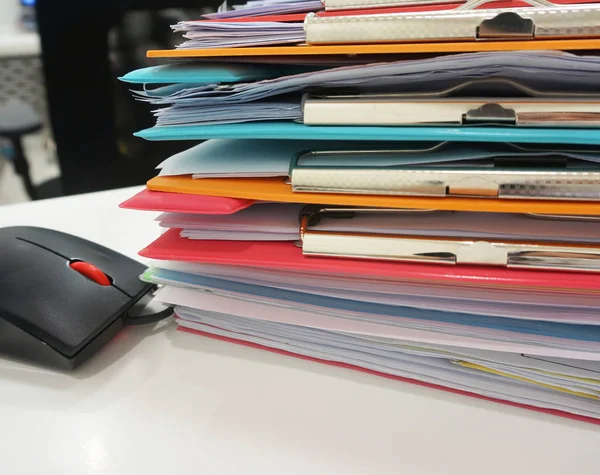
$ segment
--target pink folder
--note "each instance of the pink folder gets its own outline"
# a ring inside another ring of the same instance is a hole
[[[312,272],[318,274],[362,276],[366,278],[460,285],[487,286],[513,288],[525,288],[551,292],[600,292],[600,279],[597,274],[562,271],[544,271],[481,266],[457,266],[333,258],[329,257],[304,256],[301,249],[292,242],[236,241],[197,241],[180,237],[180,229],[173,228],[138,253],[146,258],[211,264],[256,267],[266,269]]]
[[[248,207],[255,203],[255,201],[244,199],[183,194],[152,191],[145,189],[119,205],[121,208],[148,211],[173,212],[214,215],[223,215],[232,214]]]

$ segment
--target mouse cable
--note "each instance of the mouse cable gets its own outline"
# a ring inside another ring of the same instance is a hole
[[[169,317],[173,315],[174,311],[174,308],[170,307],[149,315],[145,315],[134,317],[127,313],[123,318],[123,323],[126,325],[144,325],[149,324],[156,323]]]

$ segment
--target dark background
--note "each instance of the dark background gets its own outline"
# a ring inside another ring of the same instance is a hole
[[[43,67],[50,119],[61,173],[62,194],[68,195],[141,184],[156,174],[155,167],[168,156],[190,147],[198,142],[148,142],[131,136],[134,132],[154,125],[152,106],[134,101],[129,91],[130,86],[116,79],[130,70],[160,63],[146,59],[145,54],[148,49],[172,48],[182,40],[180,35],[172,33],[170,25],[184,19],[199,19],[201,14],[216,10],[222,0],[97,0],[36,0],[37,27],[41,38]]]

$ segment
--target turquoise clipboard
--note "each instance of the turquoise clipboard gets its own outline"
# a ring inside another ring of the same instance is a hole
[[[259,122],[251,123],[198,126],[173,126],[155,127],[143,130],[133,135],[151,141],[200,140],[225,138],[232,139],[272,139],[362,141],[441,141],[466,142],[499,142],[522,143],[600,145],[600,129],[489,127],[378,127],[358,126],[354,127],[342,126],[309,126],[299,123],[283,122]]]
[[[143,68],[132,71],[119,78],[120,81],[133,84],[193,84],[197,85],[221,83],[234,83],[254,81],[258,81],[317,70],[325,68],[304,66],[288,65],[258,64],[228,63],[203,63],[192,62],[186,63],[168,64]]]

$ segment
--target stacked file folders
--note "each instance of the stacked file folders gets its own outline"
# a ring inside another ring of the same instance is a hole
[[[311,1],[300,3],[261,5],[245,12],[255,14],[240,16],[244,10],[220,13],[202,21],[183,21],[173,26],[173,31],[182,32],[186,41],[177,47],[183,49],[277,45],[309,43],[313,45],[385,42],[446,41],[461,42],[502,39],[532,39],[541,40],[551,38],[588,39],[596,37],[599,31],[600,6],[593,1],[569,0],[555,4],[544,0],[528,0],[529,5],[514,1],[469,0],[465,2],[437,0],[431,2],[405,1],[401,0],[389,2],[361,0],[326,1],[324,5],[325,11],[315,11],[315,6],[322,6]],[[373,5],[387,7],[370,9]]]
[[[143,279],[161,286],[154,298],[175,308],[179,329],[199,335],[580,420],[600,424],[600,57],[585,52],[600,36],[594,5],[539,5],[530,8],[553,8],[553,15],[476,6],[477,31],[497,32],[491,41],[461,41],[469,48],[447,46],[454,54],[442,55],[437,37],[410,43],[399,37],[378,39],[396,44],[374,45],[381,20],[365,20],[356,42],[368,47],[345,57],[341,38],[329,46],[246,47],[241,43],[224,50],[210,29],[201,31],[202,49],[180,48],[151,55],[189,59],[134,71],[120,79],[133,85],[135,98],[153,105],[157,125],[136,135],[147,140],[197,140],[199,144],[165,160],[144,190],[121,205],[125,208],[158,211],[161,236],[140,252],[150,265]],[[266,2],[230,13],[240,23],[250,23],[286,3]],[[443,25],[461,30],[465,8],[448,4]],[[498,29],[507,22],[522,29],[518,40]],[[360,0],[352,8],[378,8],[380,3]],[[325,17],[344,2],[325,2]],[[401,17],[408,27],[422,30],[420,21]],[[198,23],[222,22],[228,12]],[[585,23],[572,11],[586,9]],[[400,54],[407,45],[419,55]]]
[[[414,53],[537,49],[556,50],[596,50],[599,32],[600,6],[596,0],[524,0],[326,0],[319,2],[290,0],[290,2],[280,1],[250,2],[242,8],[208,15],[202,20],[182,21],[172,26],[173,31],[182,33],[184,41],[171,51],[149,51],[150,57],[200,57],[294,55],[370,54]]]

